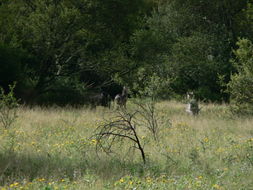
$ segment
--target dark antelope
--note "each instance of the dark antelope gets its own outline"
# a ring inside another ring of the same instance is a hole
[[[90,103],[92,107],[92,108],[96,108],[96,106],[102,106],[110,108],[110,103],[111,99],[109,94],[105,92],[100,92],[102,93],[95,94],[90,96]]]
[[[127,97],[128,95],[127,88],[124,86],[121,94],[117,94],[115,97],[115,99],[114,99],[117,105],[122,108],[122,107],[125,108],[126,108]]]

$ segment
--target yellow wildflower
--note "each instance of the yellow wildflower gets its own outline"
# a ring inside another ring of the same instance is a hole
[[[40,182],[42,182],[46,180],[44,178],[40,178],[36,180]]]
[[[213,188],[217,189],[221,189],[221,188],[218,184],[214,184],[213,187]]]
[[[196,186],[199,187],[203,184],[202,183],[201,181],[196,181]]]
[[[12,184],[10,184],[10,188],[15,187],[16,187],[20,184],[16,182]]]
[[[203,178],[202,176],[198,176],[197,179],[199,179],[199,180]]]
[[[225,151],[225,149],[220,147],[216,150],[217,153],[221,153]]]
[[[152,181],[153,180],[149,177],[147,177],[146,180],[147,183],[151,183]]]
[[[91,142],[92,144],[96,145],[97,144],[97,140],[96,139],[92,139]]]
[[[119,181],[120,183],[124,183],[124,179],[122,177]]]

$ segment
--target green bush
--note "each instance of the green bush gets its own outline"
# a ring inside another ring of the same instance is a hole
[[[232,61],[234,65],[238,72],[234,74],[231,76],[231,80],[228,85],[228,91],[229,91],[231,95],[232,111],[236,112],[237,113],[248,114],[252,114],[253,112],[253,87],[252,89],[253,83],[253,45],[251,41],[246,39],[239,39],[237,43],[239,47],[238,49],[234,51],[236,58]]]
[[[15,82],[13,85],[9,85],[9,93],[5,94],[5,91],[0,86],[0,125],[1,125],[6,129],[10,127],[13,123],[16,120],[17,116],[18,101],[15,97],[14,94],[14,89],[16,85]]]

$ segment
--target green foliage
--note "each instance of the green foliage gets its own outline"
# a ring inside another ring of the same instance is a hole
[[[171,83],[170,79],[157,76],[158,75],[154,74],[144,83],[144,91],[147,96],[152,98],[152,100],[163,99],[167,99],[171,98],[172,92],[171,93],[170,83]]]
[[[248,39],[252,41],[253,40],[252,36],[253,30],[253,6],[252,2],[247,2],[247,6],[238,14],[236,18],[237,26],[235,29],[238,33],[240,33],[242,34],[238,37],[243,37]]]
[[[6,95],[5,92],[1,87],[0,90],[0,125],[6,129],[10,128],[13,123],[14,123],[18,116],[17,113],[17,109],[19,105],[17,100],[14,95],[14,89],[16,85],[16,83],[12,84],[14,85],[9,85],[9,91]]]
[[[190,90],[195,91],[198,98],[215,101],[221,99],[225,96],[222,92],[223,87],[219,84],[219,76],[224,75],[227,81],[232,67],[228,60],[229,55],[227,38],[225,29],[214,24],[215,28],[209,28],[207,21],[203,20],[199,13],[194,12],[193,7],[184,4],[179,7],[176,1],[172,1],[159,5],[157,10],[153,12],[151,16],[146,19],[143,29],[135,31],[131,39],[131,50],[132,56],[131,60],[138,67],[131,74],[131,80],[124,79],[129,82],[133,89],[141,94],[145,94],[145,88],[150,88],[148,83],[152,83],[156,77],[160,83],[156,87],[162,89],[166,86],[168,90],[155,95],[159,98],[164,98],[164,94],[168,94],[167,97],[169,97],[173,94],[184,94]],[[193,6],[197,6],[192,2]]]
[[[81,105],[85,103],[87,104],[89,100],[89,94],[88,85],[79,81],[77,77],[60,77],[56,79],[52,85],[53,89],[38,96],[37,103],[43,105],[50,105],[54,104],[59,106],[72,105]]]
[[[187,91],[191,90],[195,91],[198,98],[210,100],[214,101],[221,99],[221,88],[219,84],[219,74],[228,74],[224,70],[224,62],[222,62],[218,59],[217,48],[216,49],[218,39],[216,39],[212,34],[195,33],[191,35],[192,36],[179,38],[177,42],[173,45],[172,50],[172,54],[171,59],[167,62],[172,68],[175,79],[174,83],[172,84],[174,89],[177,93],[184,93]]]
[[[21,81],[22,71],[22,60],[21,51],[18,50],[13,48],[8,47],[7,45],[3,44],[0,41],[0,58],[1,62],[0,67],[0,86],[7,88],[9,84],[13,83],[15,81]]]
[[[220,76],[224,77],[223,82],[227,84],[230,79],[230,74],[233,68],[229,60],[232,56],[231,49],[235,47],[235,43],[238,37],[246,37],[251,40],[253,35],[252,22],[252,2],[237,0],[212,1],[180,0],[162,1],[152,0],[141,0],[137,1],[127,0],[66,0],[62,1],[50,0],[31,0],[10,1],[2,0],[0,4],[0,45],[0,56],[2,61],[0,67],[0,77],[1,85],[5,88],[14,81],[18,81],[18,93],[24,100],[31,99],[34,103],[41,99],[37,96],[44,95],[43,101],[52,96],[48,94],[59,94],[63,91],[56,86],[61,82],[66,84],[66,78],[75,78],[77,84],[84,83],[94,87],[93,92],[100,87],[105,88],[112,84],[110,91],[114,93],[119,85],[127,85],[134,94],[144,96],[154,90],[153,94],[158,100],[182,95],[191,89],[200,99],[215,101],[227,100],[228,95],[224,91],[224,87],[220,82]],[[28,58],[24,62],[18,54]],[[161,81],[160,85],[156,85],[157,81]],[[67,98],[61,101],[67,101],[71,98]]]
[[[147,77],[145,73],[142,73],[146,70],[140,70],[138,73],[138,78],[139,80],[134,82],[133,87],[134,90],[138,91],[138,93],[141,97],[145,97],[150,98],[155,101],[156,100],[167,99],[171,98],[172,94],[170,86],[171,82],[170,79],[163,78],[157,75],[156,73]]]
[[[232,61],[238,72],[232,75],[231,80],[228,85],[228,89],[231,95],[231,101],[234,105],[232,106],[233,110],[237,112],[237,113],[252,114],[253,112],[253,91],[252,87],[253,83],[253,45],[251,41],[246,39],[239,39],[237,43],[238,47],[238,49],[234,50],[234,55],[235,53],[236,58],[232,60]]]
[[[44,1],[40,0],[30,1],[25,1],[5,1],[1,3],[0,26],[0,40],[12,46],[24,49],[28,52],[35,58],[33,61],[21,66],[27,68],[20,73],[25,73],[25,78],[29,85],[29,90],[34,92],[25,99],[31,99],[40,100],[36,96],[40,95],[49,91],[56,91],[60,88],[56,86],[59,80],[64,80],[69,77],[78,78],[78,83],[85,83],[96,88],[105,84],[117,73],[125,72],[127,64],[121,60],[121,49],[126,49],[125,47],[133,31],[138,28],[141,21],[140,16],[151,9],[151,2],[147,1],[142,1],[134,2],[130,0],[125,1],[117,0],[104,1],[98,0],[94,1],[88,0]]]
[[[228,100],[228,95],[224,92],[225,88],[221,85],[220,76],[223,76],[223,82],[227,83],[230,79],[230,74],[233,69],[233,65],[228,61],[231,57],[231,49],[234,45],[236,36],[241,35],[244,30],[238,31],[237,28],[242,20],[247,16],[241,14],[247,6],[247,2],[237,1],[217,1],[213,2],[201,1],[201,2],[192,0],[188,1],[172,0],[174,1],[164,1],[158,5],[158,7],[150,16],[146,18],[142,29],[135,31],[131,39],[131,62],[135,62],[136,68],[131,74],[131,79],[125,79],[136,91],[142,93],[147,85],[148,81],[152,81],[151,77],[156,76],[159,78],[162,84],[168,81],[167,85],[170,89],[165,93],[183,95],[189,90],[194,91],[197,97],[203,100],[219,101],[224,100]],[[246,23],[250,24],[249,19]]]

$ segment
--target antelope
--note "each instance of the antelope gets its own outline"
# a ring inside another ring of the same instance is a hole
[[[110,103],[111,99],[109,94],[105,92],[102,91],[101,93],[96,93],[98,94],[91,95],[89,99],[90,99],[90,103],[92,107],[92,108],[96,108],[96,106],[101,106],[110,108]]]
[[[114,99],[116,103],[118,106],[119,107],[120,107],[126,108],[127,97],[128,95],[127,88],[124,86],[121,94],[117,94]]]
[[[187,92],[187,97],[188,103],[186,108],[186,112],[192,115],[198,115],[198,114],[200,110],[198,103],[194,96],[194,93],[192,92]]]

